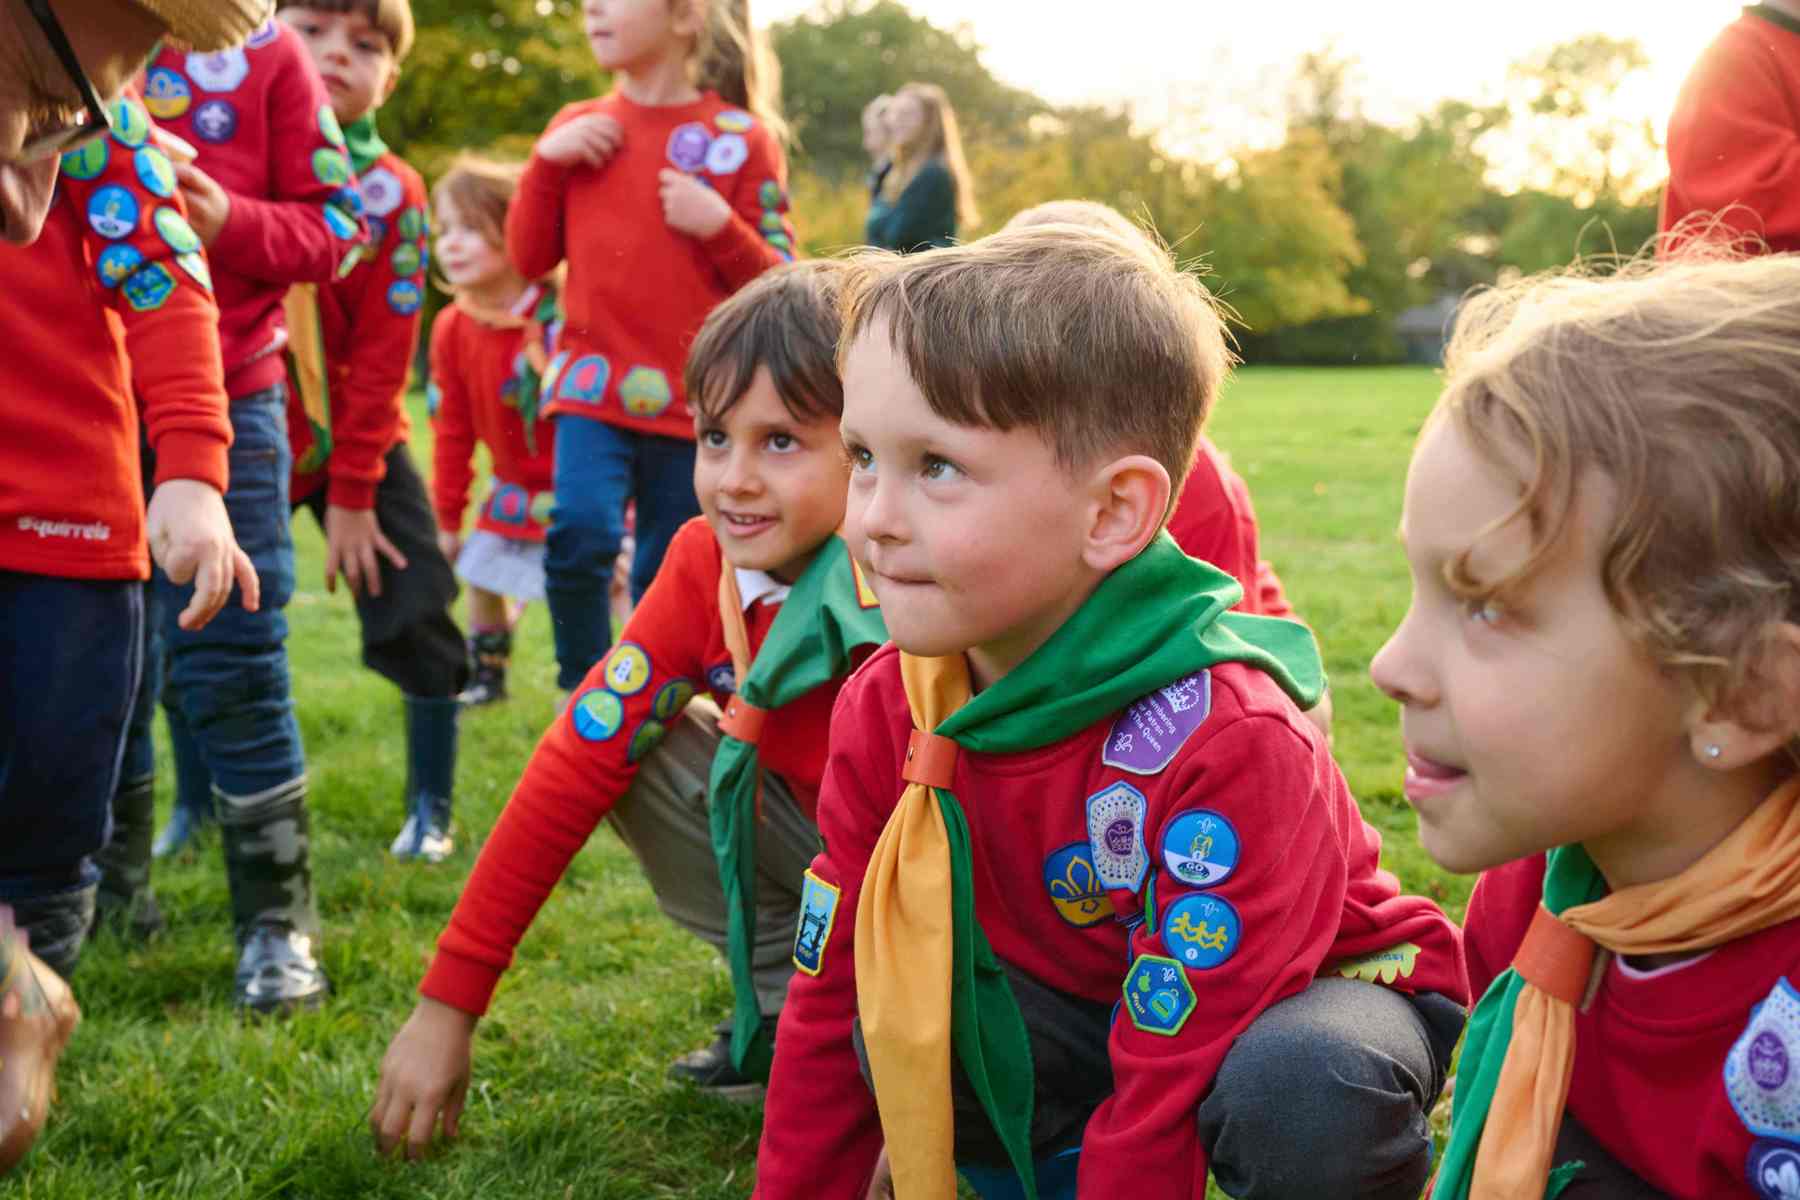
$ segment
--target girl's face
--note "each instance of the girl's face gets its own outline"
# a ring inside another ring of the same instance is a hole
[[[436,260],[446,280],[456,288],[479,290],[490,287],[505,280],[514,272],[502,248],[494,243],[482,227],[471,223],[449,200],[442,200],[437,205],[433,226],[436,231]]]
[[[923,103],[914,95],[902,93],[888,103],[883,111],[890,144],[896,147],[912,147],[925,127],[925,112]]]
[[[1511,512],[1521,495],[1518,482],[1478,453],[1452,419],[1437,423],[1420,443],[1409,470],[1401,532],[1414,581],[1412,602],[1402,622],[1370,665],[1376,685],[1401,704],[1406,755],[1405,794],[1418,813],[1421,842],[1434,859],[1452,871],[1473,872],[1567,843],[1582,843],[1609,876],[1630,874],[1621,865],[1655,861],[1675,841],[1697,834],[1709,779],[1691,752],[1688,725],[1696,707],[1687,688],[1663,672],[1626,632],[1603,590],[1600,556],[1614,505],[1610,483],[1596,472],[1582,477],[1568,533],[1519,597],[1463,596],[1450,588],[1445,565],[1473,545],[1469,571],[1478,580],[1500,580],[1530,552],[1530,532],[1520,520],[1482,538],[1485,527]]]
[[[697,31],[702,0],[583,0],[583,27],[598,64],[610,71],[629,71],[659,62],[675,54],[685,55]]]

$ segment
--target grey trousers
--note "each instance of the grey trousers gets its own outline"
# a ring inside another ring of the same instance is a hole
[[[711,841],[708,788],[713,759],[720,743],[718,707],[703,697],[691,702],[655,751],[642,764],[631,788],[620,799],[607,819],[638,860],[663,912],[674,922],[725,954],[727,935],[725,903]],[[757,843],[756,932],[753,960],[755,986],[763,1015],[774,1016],[781,1010],[793,969],[792,956],[803,873],[822,847],[816,827],[798,808],[786,783],[765,771]]]

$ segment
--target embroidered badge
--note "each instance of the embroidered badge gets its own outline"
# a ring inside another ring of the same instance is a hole
[[[229,141],[236,133],[239,121],[237,110],[231,102],[223,99],[209,99],[196,107],[192,121],[192,126],[197,136],[207,142],[217,144]]]
[[[714,138],[705,154],[704,163],[706,170],[716,175],[729,175],[735,173],[750,156],[747,144],[742,134],[729,132]]]
[[[1723,1070],[1726,1094],[1746,1127],[1757,1136],[1794,1140],[1800,1137],[1800,1074],[1795,1061],[1800,1052],[1800,993],[1784,978],[1779,980],[1766,999],[1755,1007],[1744,1030],[1727,1055]]]
[[[1174,956],[1190,968],[1205,969],[1219,966],[1235,955],[1241,936],[1241,921],[1234,907],[1218,896],[1203,893],[1184,895],[1171,904],[1164,915],[1162,934],[1165,945]]]
[[[136,228],[140,214],[138,202],[129,190],[120,185],[107,185],[96,190],[89,199],[87,207],[87,219],[94,231],[103,237],[115,240],[129,236]]]
[[[185,73],[201,90],[212,92],[230,92],[236,90],[248,76],[249,65],[243,48],[234,48],[224,51],[209,53],[189,53],[185,62]]]
[[[668,140],[666,150],[668,160],[684,172],[696,172],[704,165],[711,139],[704,125],[698,122],[687,122],[672,131]]]
[[[159,120],[168,121],[177,119],[186,113],[191,103],[191,90],[186,80],[176,71],[167,67],[154,67],[147,72],[144,95],[144,101],[151,114]]]
[[[642,690],[648,683],[651,673],[651,666],[647,655],[643,649],[631,642],[621,642],[607,657],[603,671],[603,677],[611,688],[622,696],[630,696]]]
[[[375,167],[361,177],[360,186],[366,210],[373,215],[386,217],[401,206],[405,198],[403,184],[393,172],[384,167]]]
[[[421,210],[416,207],[409,207],[402,212],[397,220],[397,228],[402,238],[415,241],[423,237],[427,231],[427,225],[425,217]]]
[[[60,162],[60,171],[72,178],[85,181],[99,176],[104,170],[109,160],[108,140],[97,139],[80,148],[62,154]]]
[[[540,383],[540,395],[546,397],[555,397],[558,377],[571,356],[565,351],[556,354],[549,360]]]
[[[660,369],[635,365],[623,377],[618,389],[621,402],[627,412],[639,417],[652,418],[660,415],[670,407],[673,398],[668,379]]]
[[[490,498],[488,509],[490,518],[504,524],[523,524],[527,518],[529,497],[525,489],[515,484],[497,483]]]
[[[408,280],[399,280],[390,286],[387,292],[387,298],[390,308],[398,315],[409,316],[418,311],[423,301],[422,292],[418,284]],[[326,213],[332,213],[338,210],[327,208]]]
[[[759,186],[758,195],[759,202],[762,208],[772,210],[784,207],[786,202],[786,198],[779,184],[773,179],[763,181]]]
[[[1112,725],[1103,754],[1104,763],[1135,774],[1154,775],[1165,768],[1188,737],[1204,722],[1210,710],[1210,672],[1200,671],[1135,701]]]
[[[603,688],[593,688],[581,694],[570,707],[571,720],[577,735],[590,742],[600,742],[612,738],[622,726],[624,714],[623,705],[618,696]]]
[[[654,719],[645,719],[633,735],[628,748],[627,759],[628,763],[638,763],[651,753],[666,735],[667,729],[662,723]]]
[[[140,312],[149,311],[162,307],[175,287],[175,278],[161,263],[151,263],[141,267],[124,281],[120,289],[133,309]]]
[[[1758,1195],[1766,1200],[1800,1200],[1800,1147],[1792,1143],[1766,1139],[1758,1139],[1752,1143],[1746,1162],[1746,1177]]]
[[[153,211],[152,222],[156,230],[166,244],[177,254],[197,253],[201,248],[201,240],[186,220],[176,209],[169,207],[159,207]]]
[[[96,271],[102,285],[108,289],[117,287],[144,263],[144,256],[134,247],[128,244],[122,243],[108,246],[96,259]]]
[[[346,145],[345,135],[333,109],[327,104],[320,107],[317,118],[321,134],[334,147],[344,149]]]
[[[1045,861],[1043,872],[1045,887],[1058,915],[1067,923],[1079,928],[1091,926],[1116,915],[1110,897],[1096,874],[1087,842],[1074,842],[1052,853]]]
[[[328,203],[354,216],[362,216],[365,211],[363,197],[356,188],[347,186],[340,188],[333,192]]]
[[[173,165],[164,152],[153,146],[146,146],[137,150],[134,155],[134,168],[139,181],[145,189],[157,198],[168,199],[173,197],[176,187],[176,178]]]
[[[652,713],[657,719],[666,723],[674,719],[685,707],[695,694],[693,682],[685,678],[678,678],[662,686],[655,695],[652,704]]]
[[[530,513],[533,520],[539,525],[547,528],[551,524],[555,500],[554,491],[543,491],[533,496],[530,507]]]
[[[1173,959],[1142,953],[1133,963],[1123,984],[1123,1002],[1126,1013],[1134,1026],[1144,1032],[1169,1037],[1176,1036],[1196,1006],[1195,994],[1183,968]]]
[[[804,873],[801,901],[792,960],[798,969],[812,977],[820,974],[827,944],[834,922],[840,896],[840,889],[817,876],[809,867]]]
[[[370,231],[372,244],[379,245],[387,239],[389,224],[382,219],[370,216],[366,219]]]
[[[751,113],[736,109],[725,109],[716,114],[713,119],[715,124],[720,130],[732,133],[741,134],[749,131],[756,124]]]
[[[390,258],[390,266],[396,276],[410,276],[418,272],[422,265],[420,252],[415,243],[402,241],[394,250]]]
[[[121,98],[113,106],[114,125],[112,136],[123,145],[135,149],[144,145],[149,136],[150,128],[148,115],[143,107],[131,98]]]
[[[581,356],[566,366],[562,372],[556,393],[557,399],[597,405],[602,401],[610,374],[610,364],[604,356],[590,354]]]
[[[784,219],[779,212],[771,210],[764,210],[759,220],[759,226],[765,234],[783,233],[785,229]]]
[[[1102,885],[1109,889],[1121,888],[1135,892],[1142,884],[1149,862],[1143,834],[1147,808],[1145,795],[1122,780],[1088,797],[1086,801],[1086,824],[1093,863]]]
[[[728,662],[715,665],[706,671],[707,687],[713,692],[724,695],[734,694],[736,690],[734,667]]]
[[[442,391],[436,381],[432,380],[427,383],[425,394],[425,400],[428,417],[435,417],[440,409],[442,401]]]
[[[1417,944],[1402,943],[1360,957],[1342,960],[1327,969],[1347,979],[1360,979],[1367,982],[1391,985],[1401,978],[1410,978],[1422,949]]]
[[[330,147],[321,147],[313,152],[311,160],[314,176],[320,183],[334,187],[341,186],[349,183],[351,175],[349,165],[342,152]]]
[[[279,38],[280,31],[276,20],[272,18],[250,35],[245,44],[248,48],[259,49],[271,44]]]
[[[332,235],[340,240],[351,241],[357,237],[358,229],[356,220],[341,208],[332,204],[322,206],[321,213],[324,221]],[[339,268],[340,278],[354,267],[360,256],[347,258],[347,266]]]
[[[1179,815],[1164,828],[1161,847],[1162,862],[1173,877],[1194,888],[1212,887],[1224,881],[1236,868],[1239,862],[1240,844],[1234,826],[1220,814],[1209,810],[1193,810]]]

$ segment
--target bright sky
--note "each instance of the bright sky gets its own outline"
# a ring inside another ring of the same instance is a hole
[[[1639,39],[1651,61],[1650,69],[1628,98],[1631,110],[1663,129],[1685,71],[1716,32],[1737,16],[1743,0],[1695,0],[1650,5],[1641,0],[1514,0],[1480,5],[1408,0],[1288,0],[1284,3],[1170,0],[903,0],[912,10],[943,27],[968,23],[993,73],[1056,102],[1129,102],[1145,125],[1158,128],[1172,114],[1198,115],[1222,137],[1238,144],[1266,140],[1292,66],[1302,53],[1330,45],[1362,62],[1361,94],[1371,117],[1397,122],[1445,97],[1484,101],[1496,97],[1510,63],[1552,45],[1592,31]],[[752,0],[758,21],[782,20],[809,9],[812,0]]]

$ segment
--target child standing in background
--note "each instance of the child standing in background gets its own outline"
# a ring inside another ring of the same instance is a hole
[[[431,341],[431,381],[427,396],[435,438],[433,485],[439,547],[468,586],[474,678],[463,699],[473,706],[504,698],[514,619],[506,598],[544,599],[544,537],[551,507],[554,427],[541,418],[541,379],[556,330],[557,291],[549,281],[527,281],[509,264],[504,247],[504,226],[521,168],[463,154],[433,189],[438,265],[454,296],[454,303],[436,318]],[[477,441],[489,448],[494,484],[467,539],[461,533],[473,477],[471,461]]]
[[[700,511],[694,494],[694,421],[681,385],[686,347],[709,310],[763,271],[793,256],[775,62],[751,24],[747,0],[585,0],[583,25],[598,63],[613,74],[615,89],[606,96],[564,107],[539,140],[507,217],[507,247],[520,276],[535,280],[567,261],[566,320],[545,385],[546,411],[556,418],[555,496],[544,567],[562,689],[574,688],[612,644],[608,584],[621,546],[625,501],[636,499],[637,527],[631,586],[633,600],[643,596],[677,527]]]

